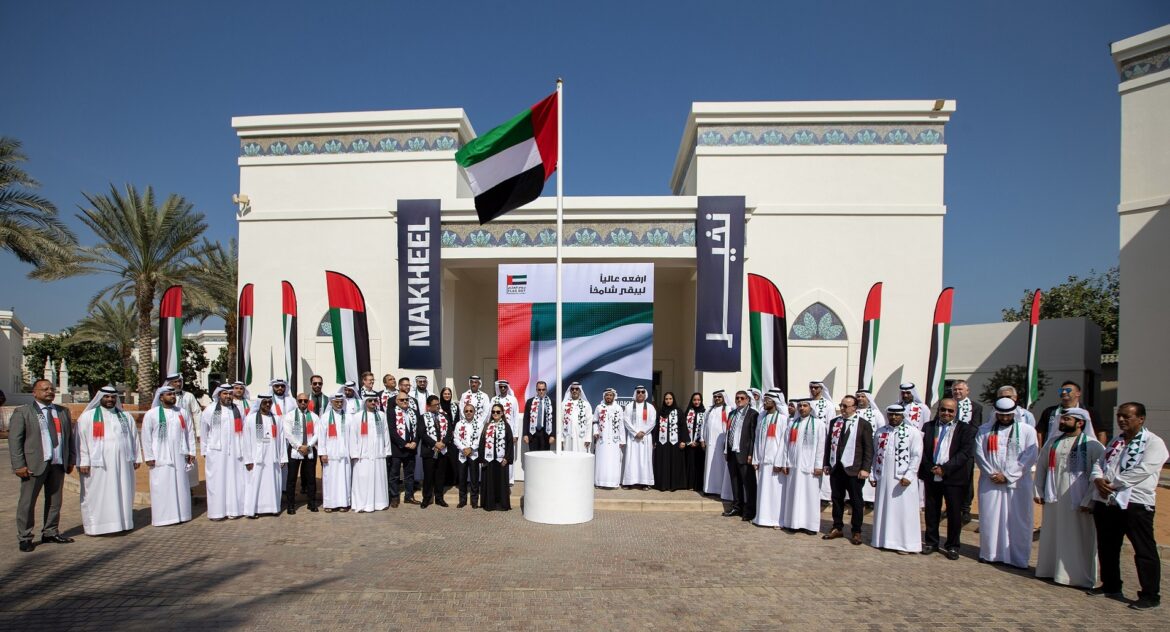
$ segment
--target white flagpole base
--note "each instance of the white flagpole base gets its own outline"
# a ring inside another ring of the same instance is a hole
[[[540,451],[523,454],[523,464],[526,475],[523,500],[523,516],[529,521],[546,524],[578,524],[591,521],[594,516],[594,455],[589,453]]]

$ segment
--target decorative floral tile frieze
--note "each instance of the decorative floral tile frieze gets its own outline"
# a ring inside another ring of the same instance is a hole
[[[565,222],[563,246],[569,247],[605,246],[610,247],[693,247],[695,243],[695,225],[693,221],[675,221],[650,223],[597,223]],[[441,235],[442,246],[446,248],[525,247],[556,246],[555,224],[507,224],[494,222],[484,226],[473,224],[444,224]]]
[[[356,134],[352,135],[325,135],[242,138],[240,144],[240,157],[275,157],[302,155],[386,153],[441,151],[454,151],[460,147],[458,136],[446,131]]]
[[[1119,74],[1122,81],[1127,81],[1170,68],[1170,47],[1165,47],[1146,54],[1142,56],[1124,61],[1119,70]]]
[[[942,122],[889,125],[832,125],[702,126],[698,128],[696,144],[703,147],[861,145],[945,145],[944,127]]]

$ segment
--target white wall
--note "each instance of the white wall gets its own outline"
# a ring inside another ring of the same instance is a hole
[[[1170,65],[1146,65],[1144,72],[1131,77],[1124,74],[1137,62],[1170,44],[1170,29],[1168,25],[1113,44],[1112,55],[1120,71],[1121,127],[1121,158],[1119,216],[1121,285],[1119,335],[1118,403],[1140,401],[1147,406],[1147,426],[1163,436],[1170,434],[1170,394],[1165,387],[1165,359],[1170,356],[1170,336],[1166,332],[1166,315],[1170,310],[1170,256],[1166,245],[1170,232],[1170,131],[1167,114],[1170,110]]]

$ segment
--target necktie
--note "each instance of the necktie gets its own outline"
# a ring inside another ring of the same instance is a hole
[[[46,420],[46,424],[50,438],[51,446],[52,450],[56,450],[59,444],[59,440],[53,421],[52,409],[49,407],[44,407],[44,412]]]

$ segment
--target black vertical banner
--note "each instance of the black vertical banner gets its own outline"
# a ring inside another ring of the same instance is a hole
[[[440,248],[440,201],[436,199],[399,200],[397,217],[398,235],[399,343],[399,367],[415,369],[433,369],[441,367]]]
[[[737,372],[741,365],[740,350],[742,325],[744,262],[745,196],[699,196],[696,220],[697,296],[696,305],[696,344],[695,371]]]

